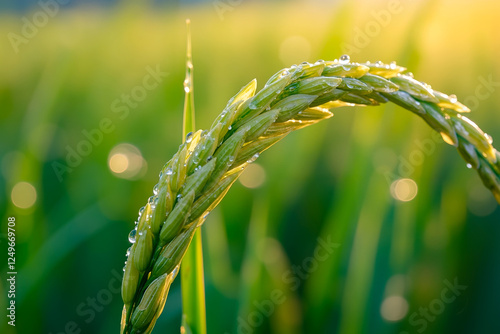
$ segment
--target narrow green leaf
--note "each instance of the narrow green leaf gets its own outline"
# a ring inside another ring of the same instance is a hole
[[[181,274],[182,304],[183,302],[183,315],[194,334],[206,334],[206,320],[205,301],[204,276],[202,250],[201,234],[197,232],[191,245],[186,253],[182,267]],[[189,79],[189,89],[184,88],[186,93],[184,110],[183,137],[195,130],[195,122],[193,80],[193,68],[191,46],[191,37],[189,29],[190,20],[187,20],[188,35],[187,50],[187,60],[186,79]],[[232,118],[233,114],[228,115]]]

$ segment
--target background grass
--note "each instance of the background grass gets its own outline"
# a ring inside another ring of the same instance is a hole
[[[185,49],[185,17],[191,17],[192,25],[197,127],[207,128],[231,96],[255,76],[261,85],[276,71],[295,62],[337,58],[350,47],[352,60],[395,61],[412,69],[415,77],[466,102],[477,102],[471,118],[496,139],[500,138],[500,95],[497,86],[484,87],[484,81],[500,82],[499,3],[492,1],[400,1],[396,14],[388,1],[352,1],[232,2],[221,15],[212,2],[183,5],[178,3],[122,2],[110,7],[71,4],[59,12],[15,53],[7,33],[21,33],[23,16],[31,19],[41,8],[37,5],[24,12],[2,12],[0,19],[0,145],[1,155],[0,199],[2,222],[1,259],[7,258],[5,239],[7,216],[17,218],[17,327],[7,326],[4,315],[0,327],[1,333],[77,333],[117,333],[122,301],[116,289],[128,245],[127,237],[138,210],[149,197],[161,166],[175,153],[181,135]],[[371,108],[342,108],[332,119],[290,135],[257,161],[266,170],[264,185],[252,190],[237,182],[217,210],[210,215],[203,230],[206,276],[208,333],[247,333],[240,323],[260,323],[250,329],[252,333],[494,333],[498,331],[500,210],[473,171],[467,169],[454,149],[435,140],[431,130],[413,115],[394,106]],[[75,149],[85,138],[82,132],[98,128],[102,118],[110,118],[115,128],[59,182],[52,163],[64,163],[68,146]],[[127,142],[139,149],[148,166],[134,179],[117,178],[108,167],[108,154],[116,145]],[[141,84],[149,66],[169,73],[123,120],[112,110],[112,102]],[[159,318],[155,333],[177,332],[182,311],[179,280],[172,287],[163,315]],[[11,190],[20,181],[30,182],[37,190],[37,202],[26,210],[12,205]],[[308,264],[320,237],[338,244],[331,255],[301,276],[290,274]],[[391,181],[404,177],[414,179],[419,192],[413,201],[401,202],[391,196]],[[439,303],[447,279],[468,287],[452,303]],[[1,260],[0,309],[6,310],[6,260]],[[274,289],[283,296],[272,312],[258,311],[271,297]],[[380,314],[383,302],[395,308],[389,314],[403,313],[403,319],[391,322]],[[437,314],[424,321],[419,308],[430,308]],[[431,142],[434,148],[427,151],[421,145]],[[391,14],[380,20],[381,10]],[[363,39],[358,31],[372,35]]]

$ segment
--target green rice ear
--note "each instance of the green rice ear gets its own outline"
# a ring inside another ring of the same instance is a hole
[[[419,116],[449,144],[454,145],[468,165],[476,170],[484,184],[500,204],[500,153],[493,147],[491,138],[469,119],[461,114],[470,111],[453,96],[439,92],[403,73],[406,69],[395,64],[373,63],[358,64],[350,62],[346,55],[339,60],[295,65],[274,74],[260,91],[256,91],[256,80],[252,81],[240,90],[227,104],[210,129],[191,134],[188,141],[182,144],[176,154],[163,168],[159,181],[138,222],[137,232],[132,230],[130,240],[135,243],[130,249],[122,283],[122,297],[125,305],[122,317],[122,334],[150,333],[164,306],[168,291],[196,230],[203,224],[205,216],[216,207],[249,163],[253,162],[259,155],[291,132],[332,117],[332,109],[356,105],[375,105],[392,102]]]

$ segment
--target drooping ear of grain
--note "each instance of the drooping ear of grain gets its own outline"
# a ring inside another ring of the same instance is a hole
[[[231,186],[248,164],[256,160],[260,154],[293,131],[316,123],[333,116],[331,110],[338,107],[357,105],[377,105],[390,101],[416,114],[443,137],[445,142],[456,147],[468,166],[476,170],[485,186],[490,190],[500,204],[500,154],[492,145],[492,139],[464,114],[470,110],[454,98],[438,91],[404,73],[406,69],[395,64],[371,63],[362,64],[350,62],[344,55],[341,60],[329,61],[319,61],[314,64],[305,63],[282,70],[273,75],[262,90],[256,93],[256,80],[252,81],[240,90],[228,103],[209,130],[190,135],[162,171],[158,185],[140,217],[134,244],[130,250],[122,284],[122,297],[125,305],[122,317],[121,333],[150,333],[163,308],[171,281],[175,278],[180,263],[196,229],[202,225],[205,217],[223,198]]]

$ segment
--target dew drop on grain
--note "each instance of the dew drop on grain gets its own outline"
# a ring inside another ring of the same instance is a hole
[[[486,133],[484,135],[486,139],[490,145],[493,144],[493,140],[492,136]]]
[[[193,132],[189,132],[186,136],[186,140],[185,138],[186,143],[190,143],[192,140],[193,136]]]
[[[251,158],[250,157],[247,161],[247,163],[254,163],[252,162],[256,161],[257,158],[259,158],[259,153],[254,154]]]
[[[137,233],[135,229],[133,230],[129,233],[129,234],[128,238],[130,243],[135,243],[136,239],[136,233]]]
[[[172,275],[172,279],[176,279],[175,278],[177,275],[179,271],[179,265],[178,265],[172,270],[171,275]]]

